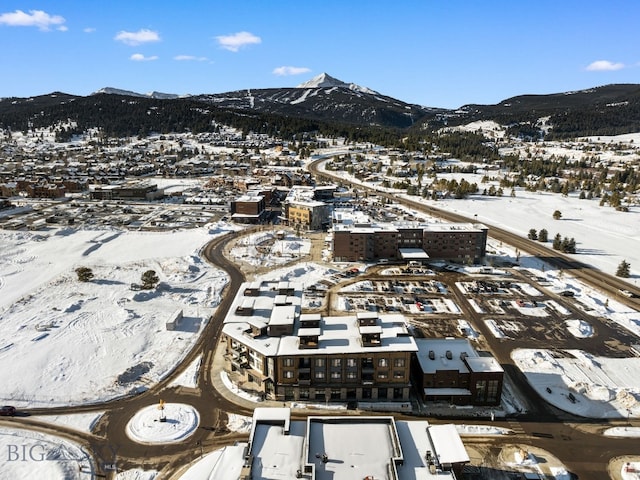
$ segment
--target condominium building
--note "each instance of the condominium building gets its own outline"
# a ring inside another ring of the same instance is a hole
[[[250,192],[230,202],[230,211],[232,220],[239,223],[259,223],[264,220],[267,216],[266,204],[264,196],[254,192]]]
[[[255,282],[243,284],[224,322],[222,340],[225,350],[225,368],[232,381],[272,399],[326,401],[369,400],[405,401],[409,398],[411,358],[418,351],[414,338],[408,333],[403,315],[380,315],[375,312],[363,312],[356,315],[327,317],[316,314],[300,314],[302,292],[301,285],[287,282]]]
[[[489,355],[480,356],[467,339],[421,339],[416,340],[419,350],[416,356],[415,378],[417,382],[416,388],[421,392],[424,399],[428,401],[445,401],[449,403],[460,405],[499,405],[501,401],[504,371],[495,358]]]
[[[290,191],[283,203],[283,221],[294,227],[299,227],[310,230],[318,230],[327,228],[331,222],[331,215],[333,206],[323,201],[317,200],[318,196],[325,196],[326,190],[317,191],[315,187],[293,187]]]
[[[333,257],[335,261],[373,261],[381,259],[401,260],[403,249],[422,249],[430,259],[448,260],[464,263],[481,263],[486,255],[486,247],[488,228],[481,224],[455,224],[403,222],[401,223],[336,223],[333,227]]]

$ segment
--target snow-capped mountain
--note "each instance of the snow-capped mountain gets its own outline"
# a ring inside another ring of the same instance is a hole
[[[211,103],[219,107],[263,112],[322,121],[361,125],[396,127],[403,128],[413,125],[433,110],[408,103],[381,94],[373,90],[351,83],[347,83],[323,73],[293,88],[254,89],[207,95],[201,95],[191,98]]]
[[[347,83],[337,79],[323,72],[315,77],[297,86],[296,88],[306,89],[307,88],[323,88],[340,87],[364,93],[375,95],[380,95],[379,93],[369,88],[360,86],[354,83]]]
[[[176,94],[158,92],[154,91],[144,94],[136,92],[109,87],[103,87],[90,95],[104,94],[108,94],[139,97],[161,99],[174,99],[187,97],[190,95],[183,96]]]

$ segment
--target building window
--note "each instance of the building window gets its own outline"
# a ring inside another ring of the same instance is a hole
[[[292,379],[294,376],[294,372],[291,370],[285,370],[283,374],[284,378],[287,379]]]
[[[381,367],[385,368],[389,366],[387,358],[379,358],[378,362],[378,366]]]
[[[497,380],[491,380],[488,382],[487,393],[487,401],[490,402],[496,402],[498,399],[498,391],[499,383],[501,383]]]
[[[337,371],[332,371],[331,374],[331,379],[334,380],[341,380],[342,374],[341,376],[341,372]]]
[[[324,367],[325,365],[325,359],[323,358],[319,358],[315,359],[315,366],[318,367]]]
[[[336,358],[331,360],[331,366],[334,367],[341,367],[342,363],[342,359],[340,358]]]
[[[347,379],[352,380],[356,379],[357,377],[357,373],[355,372],[347,372]]]
[[[393,376],[394,379],[402,379],[406,376],[405,375],[404,371],[394,371]]]
[[[484,401],[485,399],[485,395],[487,384],[486,380],[478,380],[476,383],[476,400],[479,401]]]
[[[388,373],[386,372],[378,372],[377,376],[379,380],[380,379],[387,379],[388,377]]]
[[[292,358],[284,358],[283,361],[283,366],[286,367],[293,367],[294,365],[294,359]]]
[[[405,359],[403,358],[397,358],[395,359],[394,360],[394,367],[404,367],[405,365]]]
[[[357,365],[356,359],[354,358],[348,358],[347,361],[347,367],[352,368],[356,367]]]
[[[325,379],[325,375],[326,376],[324,371],[316,371],[315,374],[315,378],[319,380]]]

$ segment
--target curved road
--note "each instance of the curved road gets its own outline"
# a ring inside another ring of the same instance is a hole
[[[249,229],[215,238],[204,247],[201,253],[211,263],[225,270],[230,278],[215,313],[206,324],[197,343],[180,364],[171,374],[145,392],[135,396],[102,403],[64,408],[34,409],[27,411],[31,415],[54,415],[96,411],[104,412],[92,433],[83,433],[63,426],[47,424],[25,416],[0,420],[0,425],[28,428],[62,436],[78,443],[93,452],[97,467],[97,477],[112,473],[102,469],[102,462],[116,461],[118,469],[139,468],[161,470],[166,479],[203,453],[247,438],[246,434],[229,433],[225,427],[225,411],[251,416],[253,410],[234,403],[218,392],[212,381],[213,359],[224,319],[236,293],[244,279],[243,273],[223,255],[224,247],[231,241],[254,230]],[[607,422],[573,418],[542,403],[528,415],[493,424],[512,429],[518,424],[517,434],[503,438],[465,439],[465,443],[483,443],[497,446],[518,443],[538,446],[556,454],[580,480],[602,480],[608,461],[614,457],[637,453],[636,441],[632,439],[604,439],[596,433],[607,427]],[[197,409],[201,417],[200,428],[185,441],[173,444],[144,445],[131,441],[125,433],[126,423],[140,409],[160,401],[188,403]],[[201,355],[202,359],[197,389],[168,387],[172,381]],[[525,251],[549,253],[548,249],[541,250],[539,244],[526,241],[511,233],[493,227],[490,235]],[[463,217],[389,195],[395,201],[400,201],[434,215],[439,215],[451,221],[471,221]],[[607,277],[582,266],[578,269],[571,260],[552,252],[554,259],[566,268],[571,267],[579,271],[590,271],[598,281],[606,281]],[[530,397],[535,406],[538,396]],[[526,380],[521,386],[527,388]]]

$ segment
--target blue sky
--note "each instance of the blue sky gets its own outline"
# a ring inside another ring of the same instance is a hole
[[[514,95],[554,93],[614,83],[640,83],[640,2],[636,0],[550,0],[526,1],[396,0],[286,1],[282,0],[188,1],[179,2],[136,0],[83,1],[69,0],[17,1],[3,0],[0,5],[0,97],[37,95],[57,91],[85,95],[107,86],[142,92],[157,91],[182,94],[216,93],[249,88],[292,87],[324,71],[341,80],[355,83],[402,100],[423,105],[454,108],[469,103],[492,104]]]

